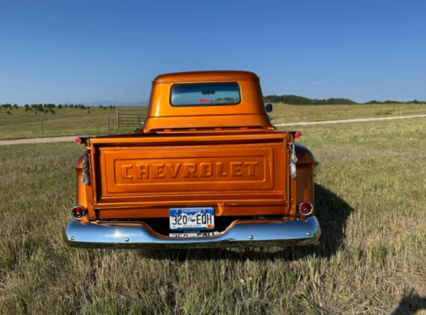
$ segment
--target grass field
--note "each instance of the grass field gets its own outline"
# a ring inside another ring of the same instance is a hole
[[[133,131],[137,124],[124,128],[116,129],[116,110],[93,107],[89,109],[69,108],[55,109],[55,114],[30,111],[27,112],[22,108],[10,110],[11,114],[7,114],[7,110],[3,108],[0,111],[0,139],[11,139],[58,136],[73,135],[87,135],[115,133],[127,133]],[[271,115],[274,123],[340,119],[415,114],[426,114],[426,104],[410,104],[362,105],[296,105],[274,104],[274,110]],[[141,120],[146,116],[147,107],[140,106],[119,107],[121,113],[141,114]],[[108,117],[110,118],[110,131],[107,123]],[[41,120],[43,118],[43,133]]]
[[[302,142],[312,149],[318,163],[315,176],[317,213],[323,230],[319,245],[286,249],[161,251],[72,249],[65,246],[60,233],[69,220],[75,192],[74,164],[81,151],[81,146],[60,143],[0,147],[0,314],[298,314],[426,314],[426,308],[426,160],[426,119],[409,119],[397,121],[302,127]]]
[[[271,115],[275,124],[280,123],[307,121],[335,120],[356,118],[369,117],[377,117],[403,115],[422,114],[426,114],[426,104],[378,104],[356,105],[291,105],[279,103],[274,105],[274,110]]]
[[[35,115],[35,110],[25,112],[24,108],[21,107],[17,109],[10,110],[11,114],[7,114],[7,110],[3,108],[0,111],[0,139],[12,139],[59,136],[70,135],[104,134],[121,132],[124,133],[133,131],[137,124],[124,128],[116,129],[116,109],[105,109],[97,107],[90,107],[89,109],[69,108],[55,109],[55,114],[39,112]],[[146,115],[147,107],[140,106],[138,107],[124,106],[119,108],[121,113],[125,113],[140,114],[143,119]],[[110,120],[110,129],[108,132],[108,116]],[[43,133],[42,130],[42,123],[43,125]]]

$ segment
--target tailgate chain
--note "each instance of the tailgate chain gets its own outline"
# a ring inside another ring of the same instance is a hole
[[[291,154],[289,162],[290,162],[290,168],[291,176],[293,179],[296,178],[296,166],[297,158],[295,150],[295,146],[294,143],[289,143],[288,146],[289,149]]]
[[[84,185],[88,185],[90,184],[89,169],[89,158],[90,150],[86,149],[85,151],[84,149],[84,156],[82,166],[82,182]]]

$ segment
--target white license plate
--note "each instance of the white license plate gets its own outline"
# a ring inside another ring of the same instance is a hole
[[[171,208],[169,211],[170,226],[170,230],[182,230],[186,231],[197,230],[210,230],[214,229],[214,209],[210,207],[211,208]]]
[[[191,232],[175,233],[169,233],[169,237],[178,238],[184,238],[201,237],[205,237],[218,235],[220,233],[217,231],[199,231],[195,232]]]

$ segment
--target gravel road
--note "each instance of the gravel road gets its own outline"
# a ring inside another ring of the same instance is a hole
[[[426,117],[426,113],[421,115],[417,115],[395,116],[382,117],[362,118],[348,119],[342,120],[338,120],[318,121],[304,122],[284,123],[276,124],[274,125],[278,127],[287,126],[305,126],[312,125],[333,124],[346,123],[361,122],[380,121],[395,120],[402,119],[415,118],[419,118]]]
[[[362,118],[339,120],[317,121],[306,122],[302,122],[286,123],[274,124],[278,127],[291,126],[306,126],[313,125],[334,124],[363,122],[382,121],[403,119],[418,118],[425,118],[426,114],[421,115],[416,115],[396,116],[380,117],[366,118]],[[23,144],[46,143],[63,142],[73,142],[77,136],[65,136],[63,137],[37,138],[24,139],[14,140],[0,140],[0,146],[12,145]]]

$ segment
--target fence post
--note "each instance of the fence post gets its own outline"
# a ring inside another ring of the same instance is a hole
[[[140,115],[139,113],[138,116],[138,128],[141,123],[140,116]]]
[[[117,130],[120,126],[119,125],[119,108],[117,108],[116,112],[117,126]]]
[[[108,115],[107,120],[107,126],[109,132],[110,130],[110,118]]]
[[[44,134],[44,128],[43,124],[43,120],[41,117],[40,122],[41,120],[41,126],[42,134]]]

